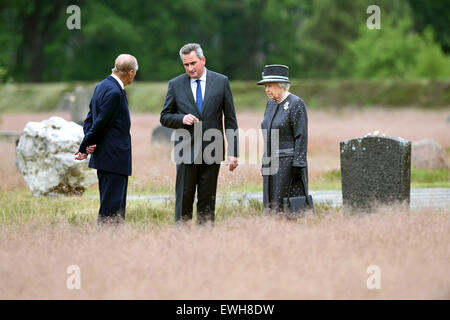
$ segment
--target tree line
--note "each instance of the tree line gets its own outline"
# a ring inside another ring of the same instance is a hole
[[[446,21],[450,13],[450,0],[338,0],[195,0],[150,1],[146,0],[123,1],[115,0],[90,1],[84,0],[3,0],[0,5],[0,82],[94,81],[103,78],[110,69],[116,56],[121,53],[131,53],[138,58],[140,70],[136,79],[148,81],[164,81],[183,72],[178,53],[180,47],[189,41],[202,44],[207,60],[207,67],[227,75],[234,80],[258,79],[265,64],[278,63],[290,66],[292,78],[363,77],[450,77],[450,35]],[[377,4],[381,9],[381,30],[371,30],[366,27],[367,6]],[[80,7],[80,29],[68,29],[66,23],[70,15],[65,11],[70,4]]]

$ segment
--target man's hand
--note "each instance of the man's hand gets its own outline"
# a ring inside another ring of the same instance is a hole
[[[229,166],[229,170],[232,171],[238,166],[238,158],[233,156],[229,156],[226,164]]]
[[[183,117],[183,124],[187,125],[191,125],[195,123],[195,122],[199,122],[199,119],[192,115],[192,114],[188,114]]]
[[[97,145],[93,145],[89,146],[86,148],[87,154],[91,154],[94,153],[96,146]]]
[[[75,160],[82,160],[86,159],[88,155],[84,153],[82,153],[78,151],[74,153],[75,157]]]

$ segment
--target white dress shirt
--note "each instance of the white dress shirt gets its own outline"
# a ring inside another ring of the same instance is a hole
[[[204,101],[205,92],[206,84],[206,76],[207,70],[205,67],[205,71],[204,74],[199,78],[202,91],[202,101]],[[195,102],[196,102],[196,97],[197,83],[195,78],[190,78],[191,89],[192,91]]]
[[[124,86],[122,80],[121,82],[120,78],[113,73],[112,72],[111,76],[118,81],[118,82],[123,90],[124,90]]]

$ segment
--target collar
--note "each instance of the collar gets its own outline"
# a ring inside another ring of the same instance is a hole
[[[274,99],[274,100],[276,104],[280,104],[285,101],[290,94],[290,92],[288,91],[286,91],[281,100],[279,103]]]
[[[120,78],[113,73],[111,75],[116,81],[117,79],[117,81],[123,90],[124,90],[124,87],[123,83]]]
[[[204,73],[199,79],[200,80],[203,82],[206,82],[206,78],[207,70],[205,66],[205,71]],[[191,84],[195,82],[197,81],[195,80],[199,80],[198,79],[192,78],[190,78],[190,80]]]

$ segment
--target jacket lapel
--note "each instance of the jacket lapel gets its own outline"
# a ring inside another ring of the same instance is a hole
[[[265,148],[266,148],[266,155],[267,157],[271,157],[271,153],[272,153],[271,149],[272,145],[272,139],[271,135],[272,123],[275,116],[277,112],[279,107],[278,104],[274,104],[276,105],[274,106],[268,110],[267,111],[266,117],[269,119],[267,129],[267,136]]]
[[[272,127],[272,123],[275,116],[279,108],[279,104],[275,104],[274,108],[272,108],[273,112],[271,116],[270,114],[270,119],[268,125],[268,130],[270,131]]]
[[[202,111],[202,115],[204,114],[207,104],[211,95],[211,93],[213,86],[214,79],[211,74],[207,69],[205,69],[206,75],[206,80],[205,84],[206,86],[205,91],[205,95],[203,101]]]

